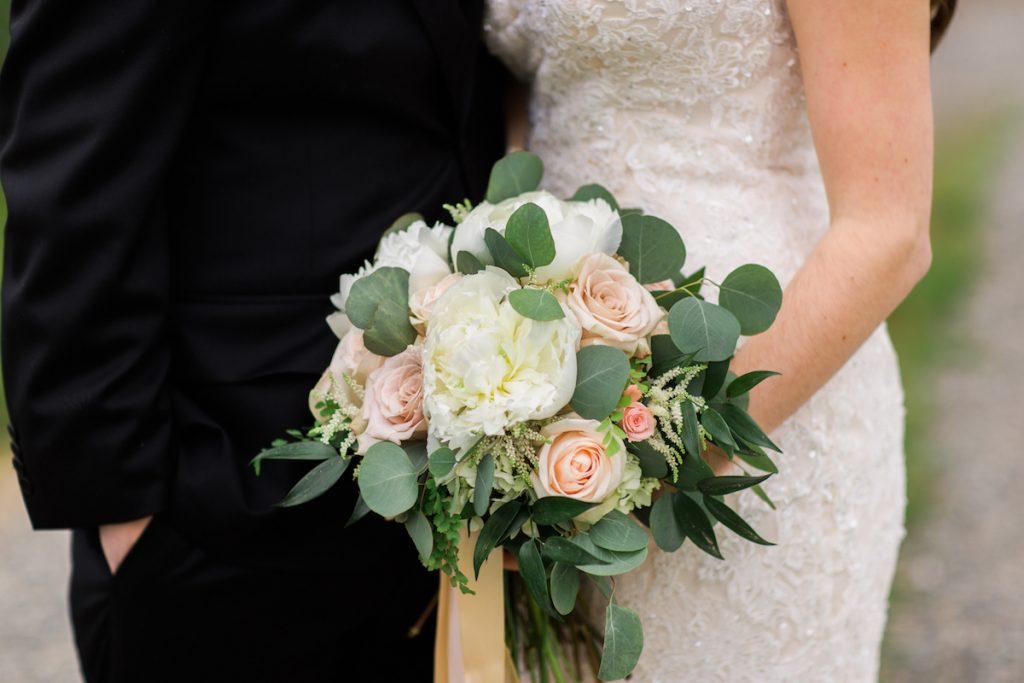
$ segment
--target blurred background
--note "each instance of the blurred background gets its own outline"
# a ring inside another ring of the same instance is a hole
[[[893,591],[880,680],[889,683],[919,682],[1024,682],[1024,457],[1018,449],[1024,430],[1024,409],[1016,391],[1024,382],[1024,215],[1024,0],[960,0],[956,18],[933,60],[937,136],[932,270],[888,323],[901,360],[908,411],[908,530]],[[67,532],[32,533],[23,509],[6,442],[0,440],[0,683],[64,683],[78,680],[65,601],[68,566]],[[0,0],[0,55],[6,49],[9,0]],[[0,196],[0,225],[6,222],[6,208]],[[6,425],[6,411],[0,394],[0,418]]]

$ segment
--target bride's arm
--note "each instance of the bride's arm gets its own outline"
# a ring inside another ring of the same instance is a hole
[[[932,188],[932,121],[929,62],[929,9],[927,0],[789,0],[788,5],[799,48],[810,120],[830,206],[831,226],[785,291],[783,304],[775,323],[766,333],[751,338],[737,355],[732,367],[738,374],[754,369],[779,370],[783,376],[761,384],[752,394],[751,411],[760,424],[771,431],[813,395],[834,374],[905,297],[928,269],[931,257],[928,231]]]

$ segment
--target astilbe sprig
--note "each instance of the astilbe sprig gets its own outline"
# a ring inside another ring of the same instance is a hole
[[[682,462],[683,456],[687,454],[682,435],[684,425],[683,404],[688,402],[694,406],[694,415],[699,415],[706,407],[706,400],[701,396],[692,394],[687,391],[689,384],[698,374],[707,368],[704,364],[685,366],[678,366],[660,375],[652,380],[647,392],[648,407],[658,423],[659,431],[647,441],[653,448],[664,456],[672,471],[672,481],[678,480],[678,469]],[[697,431],[701,449],[706,445],[706,432],[698,420]],[[698,458],[700,454],[688,454]]]

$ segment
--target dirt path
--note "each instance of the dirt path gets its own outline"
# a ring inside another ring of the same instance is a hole
[[[1024,115],[1017,118],[993,192],[983,275],[953,335],[969,340],[971,363],[942,369],[932,443],[938,444],[939,476],[928,518],[910,533],[902,553],[900,574],[901,600],[892,606],[885,683],[932,682],[1010,683],[1024,680],[1024,511],[1024,461],[1019,446],[1024,429],[1020,392],[1024,384],[1024,276]],[[937,115],[941,126],[986,106],[1005,105],[1024,113],[1024,81],[1018,65],[1024,64],[1024,4],[1017,0],[968,1],[935,61]]]

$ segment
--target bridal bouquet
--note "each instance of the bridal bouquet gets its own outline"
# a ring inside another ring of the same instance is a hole
[[[647,557],[650,537],[662,551],[676,551],[688,539],[699,549],[721,559],[715,529],[717,523],[751,542],[767,544],[722,498],[751,486],[770,505],[759,484],[777,470],[765,450],[779,450],[744,409],[747,391],[776,372],[758,371],[735,377],[728,367],[740,336],[762,333],[773,321],[783,296],[774,274],[758,264],[739,267],[715,285],[700,270],[684,275],[685,246],[676,229],[659,218],[619,207],[612,195],[599,185],[586,185],[567,201],[537,189],[544,167],[535,155],[517,151],[495,164],[484,203],[447,206],[456,226],[427,225],[417,216],[404,216],[382,238],[375,259],[355,274],[343,275],[329,324],[341,340],[329,367],[310,395],[316,426],[259,454],[252,466],[274,459],[320,460],[279,505],[296,505],[322,494],[351,469],[361,493],[350,523],[371,512],[404,524],[425,566],[445,573],[452,587],[471,592],[469,573],[479,573],[485,562],[501,564],[501,548],[518,558],[519,578],[509,580],[505,637],[513,661],[536,672],[534,680],[579,678],[579,663],[563,646],[598,639],[588,652],[601,680],[614,680],[630,674],[642,650],[643,634],[639,616],[615,600],[613,578],[637,568]],[[715,476],[700,454],[710,444],[765,474]],[[567,615],[593,611],[577,603],[592,595],[605,595],[604,630],[582,627]],[[705,283],[718,287],[717,305],[701,297]],[[586,577],[598,590],[580,591]]]

